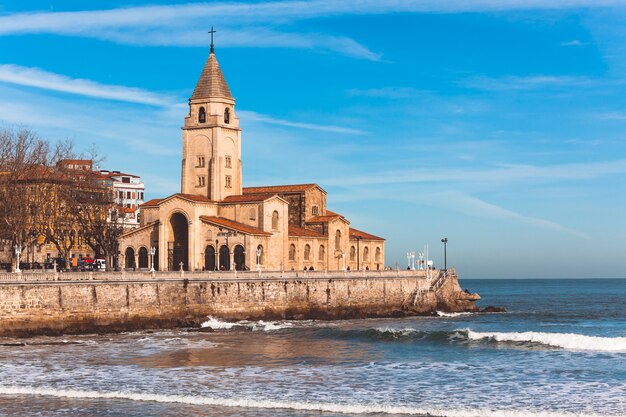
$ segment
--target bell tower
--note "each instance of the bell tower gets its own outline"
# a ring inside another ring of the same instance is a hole
[[[181,189],[182,193],[206,197],[214,201],[220,201],[229,196],[242,194],[241,139],[241,131],[238,118],[235,113],[235,101],[224,78],[214,53],[213,36],[214,31],[212,27],[210,53],[193,93],[189,101],[189,115],[185,117],[182,135],[183,149]]]

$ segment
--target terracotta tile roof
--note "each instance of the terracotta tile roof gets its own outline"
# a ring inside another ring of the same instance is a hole
[[[244,195],[235,195],[226,197],[222,202],[229,203],[234,203],[257,202],[262,202],[272,197],[267,194],[248,194]]]
[[[208,198],[203,196],[187,194],[177,193],[170,197],[172,197],[177,196],[183,198],[193,201],[198,202],[214,202]]]
[[[164,199],[152,199],[140,205],[139,207],[155,207],[159,205],[159,203]]]
[[[316,184],[295,184],[291,185],[266,186],[250,187],[243,187],[243,194],[257,194],[261,193],[266,194],[275,193],[273,194],[283,193],[298,192],[302,192],[314,187],[320,187]]]
[[[248,225],[233,221],[222,217],[210,216],[200,216],[200,220],[204,222],[209,223],[220,226],[246,234],[256,235],[271,236],[271,233],[262,230]]]
[[[125,176],[126,177],[141,178],[138,176],[133,174],[129,174],[121,172],[110,172],[106,174],[103,175],[107,175],[109,177]]]
[[[326,237],[325,235],[316,231],[311,230],[291,225],[289,225],[288,228],[288,236],[299,237],[305,237],[322,238]]]
[[[144,230],[153,226],[159,223],[159,222],[157,219],[156,221],[148,223],[145,225],[122,234],[121,236],[120,234],[120,238],[123,238],[131,235]]]
[[[326,212],[326,216],[338,216],[343,217],[343,216],[339,214],[327,209]]]
[[[350,227],[349,232],[350,239],[356,239],[357,237],[362,239],[369,240],[378,240],[383,241],[386,239],[355,229],[351,228]]]
[[[210,53],[190,100],[203,99],[220,97],[233,99],[232,95],[226,82],[214,53]]]

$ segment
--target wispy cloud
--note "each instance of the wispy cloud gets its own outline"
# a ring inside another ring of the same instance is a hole
[[[435,201],[439,204],[444,203],[446,208],[447,207],[471,216],[492,219],[505,219],[514,221],[549,230],[570,234],[580,238],[590,239],[590,236],[582,232],[567,227],[553,221],[525,215],[485,201],[475,197],[459,192],[442,192],[435,195],[430,201]]]
[[[589,42],[583,42],[577,39],[573,39],[575,40],[572,40],[564,42],[561,43],[561,46],[570,47],[584,46],[589,45]]]
[[[355,97],[363,97],[386,98],[394,99],[409,98],[427,94],[433,94],[430,92],[408,87],[380,87],[382,88],[360,89],[351,89],[347,90],[347,95]]]
[[[0,82],[32,87],[90,97],[135,103],[160,106],[171,104],[171,99],[142,89],[115,85],[107,85],[84,79],[71,78],[66,76],[45,71],[41,69],[8,64],[0,65]]]
[[[622,121],[626,121],[626,113],[622,112],[608,112],[606,113],[602,113],[598,114],[598,118],[602,120]]]
[[[311,130],[322,131],[354,135],[360,135],[367,134],[367,132],[359,129],[331,125],[295,122],[275,118],[271,116],[258,113],[252,111],[240,110],[238,112],[240,118],[244,118],[250,121],[254,121],[283,126]]]
[[[607,83],[606,81],[594,79],[586,77],[570,76],[538,75],[522,76],[490,77],[475,77],[462,81],[461,84],[468,88],[491,91],[503,91],[512,90],[516,91],[546,89],[581,87],[590,87]]]
[[[128,44],[192,46],[206,43],[206,21],[220,22],[221,46],[278,47],[317,49],[332,51],[363,59],[379,60],[381,56],[354,40],[346,37],[327,34],[283,32],[275,28],[297,21],[309,19],[342,15],[363,15],[401,13],[451,13],[488,11],[494,12],[515,10],[624,7],[622,0],[477,0],[470,2],[463,0],[391,0],[383,2],[376,0],[363,0],[356,2],[343,2],[332,0],[316,0],[312,1],[290,1],[226,3],[192,3],[177,5],[143,6],[91,11],[22,13],[0,16],[0,35],[49,33],[105,39]]]

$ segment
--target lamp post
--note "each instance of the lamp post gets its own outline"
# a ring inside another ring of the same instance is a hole
[[[418,253],[419,263],[419,268],[420,270],[424,269],[424,252],[420,252]]]
[[[444,271],[447,271],[447,245],[448,239],[446,238],[442,238],[441,241],[444,245]]]
[[[150,250],[151,260],[151,267],[150,272],[155,272],[154,265],[154,257],[156,253],[156,247],[152,246]]]
[[[219,258],[219,254],[218,239],[215,240],[215,241],[214,266],[214,270],[216,271],[220,270],[218,268]]]
[[[21,247],[19,244],[15,244],[14,249],[15,249],[16,261],[15,273],[21,273],[20,264]]]
[[[407,259],[407,265],[408,263],[407,269],[410,269],[410,265],[411,253],[409,252],[406,253]]]
[[[257,261],[257,271],[260,272],[261,270],[260,264],[260,260],[262,252],[262,251],[261,247],[258,247],[256,251]]]
[[[357,271],[360,271],[360,242],[361,238],[360,236],[356,236],[357,244]]]
[[[343,271],[346,272],[346,267],[345,258],[346,254],[345,251],[342,251],[341,256],[343,264]]]

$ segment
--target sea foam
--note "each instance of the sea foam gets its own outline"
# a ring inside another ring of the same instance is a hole
[[[604,415],[590,413],[552,412],[537,410],[454,409],[378,404],[371,403],[355,404],[266,400],[246,398],[226,398],[184,395],[177,395],[146,393],[139,393],[116,391],[106,392],[89,390],[61,389],[21,386],[0,386],[0,395],[25,395],[48,396],[60,398],[89,399],[118,399],[135,401],[200,405],[265,409],[285,409],[327,412],[345,414],[371,414],[436,415],[446,417],[604,417]]]
[[[572,333],[555,333],[533,332],[478,332],[467,329],[467,337],[471,340],[489,339],[499,342],[521,342],[536,343],[571,350],[595,351],[610,352],[626,352],[626,337],[608,337],[590,336]]]
[[[450,318],[466,316],[472,315],[473,314],[469,312],[449,313],[441,311],[438,311],[436,312],[439,317],[446,317]]]
[[[274,331],[292,327],[295,325],[290,322],[268,322],[261,320],[257,322],[246,321],[230,322],[225,322],[211,316],[209,316],[207,321],[202,323],[200,327],[209,327],[218,330],[229,330],[235,328],[246,328],[255,331]]]

